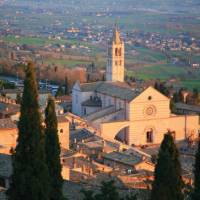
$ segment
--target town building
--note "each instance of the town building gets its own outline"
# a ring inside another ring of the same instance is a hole
[[[183,140],[192,136],[197,137],[200,128],[199,117],[198,115],[176,115],[170,112],[170,99],[152,87],[143,88],[137,87],[131,88],[128,84],[124,82],[124,43],[120,36],[119,30],[115,28],[112,39],[108,44],[108,58],[106,72],[106,81],[80,84],[79,82],[76,82],[72,90],[72,112],[76,115],[80,116],[86,120],[88,124],[92,125],[100,135],[102,137],[111,141],[116,140],[116,139],[129,145],[147,145],[160,144],[163,139],[164,134],[169,131],[172,132],[176,141]]]
[[[15,148],[17,143],[18,133],[18,129],[16,123],[11,120],[11,118],[3,118],[5,119],[0,119],[0,142],[1,140],[0,147],[0,153],[10,154]],[[59,116],[57,117],[58,121],[58,133],[61,150],[62,150],[64,151],[69,150],[69,121],[63,116]]]

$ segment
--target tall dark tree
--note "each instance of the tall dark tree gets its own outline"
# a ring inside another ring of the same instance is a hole
[[[62,96],[64,95],[64,91],[61,85],[60,85],[57,91],[55,96],[57,97]]]
[[[85,189],[81,190],[81,192],[83,195],[83,200],[95,200],[94,191],[90,190],[83,190]]]
[[[16,102],[17,104],[21,104],[22,99],[21,96],[20,92],[18,92],[16,98]]]
[[[116,187],[115,184],[114,180],[109,181],[105,182],[103,180],[100,193],[95,196],[95,199],[98,200],[120,200],[120,197]]]
[[[169,90],[165,85],[165,83],[161,82],[157,82],[156,80],[154,87],[156,89],[166,96],[169,96]]]
[[[50,192],[49,179],[48,168],[46,164],[44,138],[44,133],[41,121],[41,115],[39,111],[38,94],[34,68],[33,64],[29,63],[25,71],[26,77],[24,83],[24,88],[21,105],[21,112],[20,119],[18,125],[19,132],[16,149],[13,155],[13,170],[12,183],[9,191],[8,192],[9,200],[26,200],[24,199],[33,200],[49,200],[49,190]]]
[[[198,146],[198,147],[195,158],[194,173],[194,190],[192,194],[192,198],[190,199],[195,200],[199,200],[200,198],[200,141],[199,139]]]
[[[115,184],[114,180],[112,180],[105,182],[104,180],[101,184],[100,192],[96,194],[91,190],[84,190],[84,189],[80,192],[82,193],[84,197],[82,198],[85,200],[123,200],[120,196],[115,185]],[[128,196],[127,195],[127,199],[129,197],[129,199],[134,196]],[[135,200],[134,198],[133,200]]]
[[[159,88],[159,84],[156,80],[154,87],[157,91],[158,90],[161,88]]]
[[[126,196],[125,200],[137,200],[137,194],[132,194],[131,192],[131,194]]]
[[[183,187],[183,183],[181,175],[181,166],[179,160],[179,154],[173,139],[172,135],[169,133],[165,134],[165,135],[163,140],[159,151],[157,163],[155,169],[155,181],[154,179],[151,195],[151,200],[183,200],[183,196],[182,191]]]
[[[65,78],[65,89],[64,93],[65,91],[65,95],[70,95],[70,87],[67,75]]]
[[[57,119],[55,111],[55,107],[54,100],[50,98],[49,98],[47,107],[45,111],[45,117],[46,115],[45,122],[46,126],[45,133],[46,139],[45,141],[46,159],[49,171],[51,188],[50,197],[51,200],[59,200],[63,199],[62,190],[63,178],[62,180],[61,171],[62,169],[60,159],[60,151],[61,153],[60,147],[57,129],[58,129],[57,124]]]
[[[184,104],[184,98],[183,93],[184,89],[182,88],[181,88],[178,93],[178,98],[179,102],[183,102]]]

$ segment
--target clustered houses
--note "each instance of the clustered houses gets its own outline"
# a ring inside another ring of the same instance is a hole
[[[3,93],[4,91],[5,96],[0,96],[0,153],[4,153],[9,154],[11,153],[12,149],[14,149],[16,145],[18,134],[17,122],[18,122],[20,114],[20,105],[16,104],[16,97],[18,93],[18,90],[6,91],[4,89]],[[69,148],[69,124],[68,120],[64,117],[63,113],[63,109],[58,105],[56,103],[56,110],[58,121],[58,131],[59,139],[61,144],[61,148],[64,150],[68,150]],[[48,99],[49,93],[40,93],[39,97],[39,101],[42,114],[43,113],[44,113],[45,108],[47,99]]]
[[[124,142],[129,145],[148,145],[161,143],[164,134],[170,130],[174,135],[175,141],[180,141],[192,136],[197,137],[200,126],[199,121],[199,115],[176,115],[171,113],[170,108],[170,99],[159,92],[152,87],[144,88],[132,88],[124,82],[124,43],[120,36],[119,32],[116,27],[112,39],[109,43],[108,48],[108,54],[106,74],[106,82],[97,82],[82,84],[78,82],[74,85],[72,92],[72,112],[77,115],[81,116],[99,132],[103,138],[111,140],[117,139]]]
[[[61,116],[58,108],[57,112],[59,140],[63,151],[61,156],[62,168],[62,175],[64,179],[89,185],[90,187],[100,185],[102,180],[106,180],[110,177],[114,177],[129,188],[147,189],[152,184],[154,167],[153,158],[154,152],[153,147],[143,149],[143,146],[149,145],[160,144],[165,133],[170,130],[177,141],[193,137],[197,137],[199,129],[199,115],[175,115],[170,112],[170,99],[166,97],[152,87],[143,88],[139,87],[132,88],[124,82],[124,43],[120,36],[118,29],[115,29],[112,39],[109,43],[106,76],[107,81],[82,84],[78,82],[74,85],[72,93],[72,112]],[[2,169],[6,169],[7,166],[11,167],[11,158],[7,155],[16,145],[17,134],[18,130],[15,121],[17,121],[20,113],[19,106],[12,102],[2,97],[2,107],[0,103],[0,112],[8,115],[0,115],[4,119],[0,119],[0,154],[0,163],[4,159]],[[191,171],[188,167],[187,161],[192,165],[194,162],[193,157],[185,159],[184,155],[180,162],[185,162],[184,169],[188,169],[184,175],[186,182],[190,183],[192,178],[189,176]],[[3,187],[8,188],[9,184],[9,179],[12,173],[12,169],[9,168],[5,174],[5,170],[0,170],[0,186],[2,178],[4,183]],[[71,98],[67,97],[61,97],[57,99],[56,103],[63,103],[66,107],[65,111],[69,111],[71,104]],[[47,93],[40,93],[40,105],[44,105],[48,97]],[[16,92],[11,91],[7,91],[5,96],[13,95],[16,99]],[[8,110],[13,107],[17,108],[15,112]],[[142,148],[132,147],[140,144]],[[7,105],[13,103],[13,106]],[[72,182],[68,182],[74,186]]]
[[[199,52],[200,50],[200,41],[196,38],[192,37],[188,34],[180,34],[176,36],[165,36],[158,33],[153,33],[135,32],[130,32],[127,39],[129,44],[133,43],[138,45],[140,46],[144,46],[151,49],[154,49],[162,51],[162,50],[179,51],[194,51]]]

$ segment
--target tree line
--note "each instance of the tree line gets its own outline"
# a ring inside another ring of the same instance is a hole
[[[18,125],[18,136],[16,148],[12,156],[13,172],[11,185],[8,191],[8,200],[63,200],[62,188],[63,180],[61,174],[60,149],[59,141],[57,131],[57,120],[55,111],[55,107],[53,99],[49,99],[45,112],[45,126],[43,124],[38,102],[38,92],[33,63],[29,63],[25,71],[26,76],[24,82],[24,89],[21,104],[21,113]]]

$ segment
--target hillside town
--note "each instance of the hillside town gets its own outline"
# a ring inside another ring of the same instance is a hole
[[[0,200],[200,200],[200,11],[200,4],[198,0],[80,0],[0,0]]]
[[[50,84],[43,82],[39,82],[39,107],[44,119],[45,111],[50,96],[55,100],[55,112],[57,116],[58,126],[58,133],[61,151],[60,159],[62,167],[62,176],[64,180],[64,190],[69,199],[82,199],[81,189],[87,189],[98,190],[101,186],[102,181],[114,179],[119,190],[122,196],[132,192],[138,195],[139,199],[147,199],[154,180],[154,172],[159,148],[165,134],[170,131],[175,141],[180,152],[181,174],[185,185],[191,186],[194,182],[193,167],[195,160],[195,155],[200,128],[199,123],[199,106],[191,105],[186,104],[186,100],[190,93],[184,90],[180,92],[184,99],[182,103],[175,103],[174,114],[170,108],[170,98],[164,95],[152,86],[143,84],[137,87],[128,85],[124,80],[124,43],[117,28],[115,28],[108,44],[108,49],[106,75],[106,81],[102,81],[89,83],[81,83],[77,80],[72,89],[72,93],[67,95],[58,95],[59,86]],[[20,104],[24,87],[23,82],[19,79],[16,81],[7,80],[9,84],[17,86],[13,89],[1,88],[0,107],[0,182],[1,186],[0,195],[4,196],[6,191],[11,185],[10,181],[12,174],[11,154],[15,151],[18,135],[18,123],[20,119]]]

